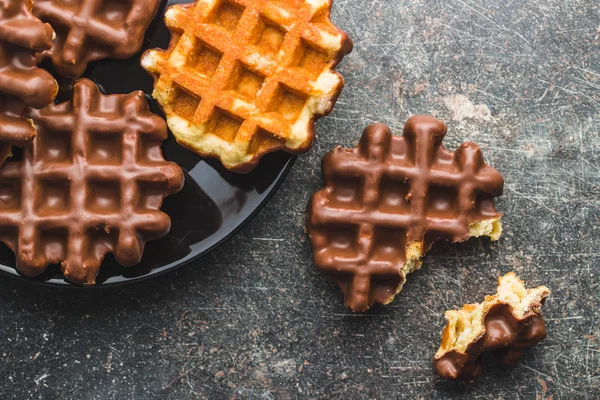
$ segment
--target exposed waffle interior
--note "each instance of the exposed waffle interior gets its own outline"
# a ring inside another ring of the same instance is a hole
[[[155,15],[160,4],[160,0],[35,0],[33,13],[42,20],[51,24],[55,30],[57,37],[51,50],[45,53],[52,61],[57,72],[65,77],[80,77],[85,71],[88,63],[109,57],[119,59],[125,59],[133,56],[141,49],[145,32]]]
[[[31,12],[32,2],[20,0],[4,0],[0,8],[0,148],[0,160],[4,161],[7,145],[23,146],[30,142],[35,135],[35,129],[31,122],[22,115],[28,106],[40,108],[50,104],[54,99],[58,90],[57,83],[49,73],[37,67],[36,53],[49,49],[52,45],[53,31],[51,27],[33,16]]]
[[[262,154],[279,149],[297,152],[308,150],[314,138],[314,118],[329,113],[343,88],[343,78],[333,69],[352,48],[349,38],[331,23],[329,16],[331,4],[328,0],[315,1],[295,0],[201,0],[194,4],[170,7],[165,16],[167,25],[172,32],[172,41],[167,51],[154,50],[144,54],[141,64],[157,79],[153,95],[163,107],[168,119],[169,126],[180,143],[203,155],[219,158],[226,167],[242,173],[253,168]]]
[[[164,197],[179,190],[183,184],[183,173],[177,165],[164,160],[160,146],[167,136],[166,125],[161,118],[151,113],[142,92],[137,92],[127,95],[102,95],[94,83],[83,79],[75,85],[72,101],[30,112],[40,130],[31,147],[25,148],[21,161],[7,161],[0,169],[0,192],[3,200],[0,206],[0,239],[16,252],[18,271],[33,278],[43,272],[48,265],[61,263],[66,278],[77,284],[93,284],[103,259],[107,253],[114,253],[117,261],[126,267],[140,262],[145,242],[165,236],[170,228],[170,218],[159,210]]]
[[[325,189],[315,194],[309,206],[307,227],[313,246],[317,267],[334,277],[344,292],[347,305],[356,311],[364,311],[376,303],[389,303],[402,288],[406,274],[421,267],[420,258],[431,246],[434,241],[443,238],[453,242],[466,240],[474,231],[497,240],[501,231],[500,216],[492,202],[492,198],[502,194],[503,180],[499,172],[485,164],[480,148],[472,143],[462,144],[454,153],[444,149],[441,143],[447,131],[445,124],[431,117],[417,116],[408,120],[402,137],[394,137],[387,126],[380,124],[370,126],[365,131],[357,149],[336,149],[325,156],[323,163]]]
[[[541,308],[545,298],[551,293],[545,285],[532,289],[526,289],[523,282],[512,272],[499,279],[497,294],[485,297],[485,301],[479,304],[467,304],[459,310],[447,311],[445,315],[448,322],[443,334],[441,346],[435,356],[434,363],[437,371],[443,378],[471,380],[481,374],[480,354],[493,350],[501,363],[513,364],[519,361],[525,348],[538,342],[546,336],[545,324],[541,314]]]

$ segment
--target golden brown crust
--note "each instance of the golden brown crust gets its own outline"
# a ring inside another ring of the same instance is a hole
[[[235,172],[244,173],[253,169],[263,155],[280,149],[296,155],[309,150],[315,135],[315,120],[330,113],[344,85],[343,77],[334,68],[352,48],[352,43],[346,34],[332,24],[329,16],[331,1],[202,0],[195,4],[170,7],[165,16],[166,22],[173,35],[168,50],[150,50],[142,56],[142,65],[155,79],[154,94],[166,115],[169,126],[180,144],[201,155],[220,159],[225,167]]]

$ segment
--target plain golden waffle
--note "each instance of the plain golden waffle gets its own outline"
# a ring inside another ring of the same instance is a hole
[[[183,172],[177,165],[164,160],[160,146],[167,137],[166,125],[163,119],[151,113],[142,91],[126,95],[102,95],[96,85],[88,80],[80,80],[75,86],[72,101],[29,112],[38,127],[38,133],[31,146],[25,148],[20,159],[7,161],[0,169],[0,239],[16,253],[17,270],[29,277],[39,276],[50,264],[62,263],[64,276],[73,283],[90,285],[94,283],[102,261],[107,253],[114,253],[116,261],[125,266],[131,266],[139,262],[146,242],[166,236],[170,228],[170,218],[159,210],[164,197],[180,190],[183,184]]]
[[[364,311],[377,303],[388,304],[401,290],[408,274],[421,267],[421,256],[431,248],[434,241],[443,238],[453,242],[462,241],[475,236],[488,236],[495,240],[499,238],[501,231],[500,216],[491,200],[503,192],[503,179],[497,170],[485,164],[480,148],[473,143],[464,143],[454,152],[443,149],[442,142],[446,134],[446,124],[432,117],[416,115],[407,121],[402,138],[393,136],[387,126],[379,123],[366,128],[357,148],[351,149],[338,148],[327,154],[322,162],[325,188],[314,195],[308,207],[307,228],[312,243],[317,267],[334,278],[344,293],[347,306],[356,311]]]
[[[201,0],[196,3],[170,7],[166,13],[166,23],[173,35],[168,51],[151,50],[142,57],[142,66],[156,78],[154,95],[164,110],[170,128],[180,143],[202,155],[219,158],[226,168],[239,172],[247,172],[255,166],[263,154],[280,149],[295,153],[307,151],[312,144],[315,132],[314,119],[330,112],[343,87],[343,79],[334,68],[353,47],[349,38],[331,23],[330,16],[331,0]]]

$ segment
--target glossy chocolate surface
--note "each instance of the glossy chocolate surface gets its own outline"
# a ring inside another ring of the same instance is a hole
[[[35,130],[31,123],[22,115],[27,107],[41,108],[51,103],[57,94],[58,88],[55,79],[46,71],[37,67],[37,53],[51,48],[52,44],[53,31],[50,25],[43,23],[32,15],[31,10],[32,2],[20,0],[3,0],[0,4],[0,142],[5,145],[24,146],[35,137]],[[4,159],[3,155],[0,160]]]
[[[170,229],[170,218],[160,210],[164,197],[178,192],[184,184],[183,171],[174,163],[164,161],[160,147],[167,137],[167,127],[163,119],[149,111],[148,104],[141,90],[125,95],[103,95],[92,81],[83,79],[76,82],[72,100],[27,112],[36,125],[38,133],[31,145],[24,148],[22,156],[9,159],[0,169],[0,181],[2,185],[0,209],[0,240],[15,251],[18,271],[29,277],[37,277],[51,264],[61,264],[64,275],[71,282],[84,285],[94,285],[102,260],[111,252],[122,266],[132,266],[140,262],[146,241],[164,237]]]
[[[136,54],[141,48],[146,30],[150,24],[160,5],[160,0],[35,0],[33,12],[40,19],[51,24],[56,32],[56,38],[51,49],[43,54],[51,59],[57,72],[62,76],[69,77],[79,77],[84,73],[89,63],[106,58],[125,59]]]
[[[441,146],[446,133],[446,125],[435,118],[421,115],[410,118],[407,122],[402,137],[393,136],[389,128],[382,124],[371,125],[365,129],[358,147],[353,149],[337,148],[323,158],[324,189],[315,194],[308,206],[307,229],[313,246],[315,262],[318,268],[334,278],[344,293],[346,304],[355,311],[364,311],[376,303],[386,303],[393,299],[405,277],[401,271],[407,259],[406,248],[410,243],[419,242],[423,255],[436,240],[444,238],[455,243],[469,238],[471,222],[500,217],[491,200],[503,193],[503,178],[497,170],[485,164],[481,150],[475,143],[463,143],[454,153]]]

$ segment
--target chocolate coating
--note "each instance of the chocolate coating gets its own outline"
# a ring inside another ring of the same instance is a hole
[[[93,284],[105,254],[114,253],[116,261],[125,266],[131,266],[139,262],[146,242],[165,236],[170,228],[170,218],[159,210],[164,197],[181,190],[184,180],[182,171],[176,164],[164,161],[160,146],[167,137],[166,125],[163,119],[151,113],[142,91],[126,95],[102,95],[96,85],[87,79],[76,82],[72,101],[31,111],[29,116],[35,121],[39,132],[32,145],[24,149],[22,160],[8,160],[0,169],[0,239],[16,253],[17,268],[24,275],[34,277],[43,272],[49,264],[62,263],[62,269],[66,278],[76,284]]]
[[[83,75],[89,63],[106,58],[125,59],[133,56],[141,49],[145,32],[156,14],[161,0],[36,0],[33,9],[33,13],[44,22],[50,23],[55,30],[57,37],[51,50],[44,52],[44,56],[51,59],[56,70],[62,76],[75,78]]]
[[[464,353],[453,350],[434,360],[434,367],[439,376],[445,379],[458,379],[468,381],[472,381],[482,373],[481,353],[492,352],[501,364],[514,365],[522,358],[524,349],[537,343],[546,337],[546,326],[543,318],[540,314],[531,313],[521,320],[514,316],[509,304],[497,304],[491,307],[485,318],[485,334],[479,339],[468,345]]]
[[[36,53],[52,48],[53,29],[33,16],[31,12],[32,2],[20,0],[1,0],[0,5],[0,140],[6,149],[6,145],[26,146],[35,136],[35,128],[23,115],[27,107],[41,108],[51,103],[54,99],[58,91],[58,86],[54,78],[47,72],[37,67],[37,60]]]
[[[418,243],[423,255],[436,240],[443,238],[455,242],[469,238],[471,222],[500,217],[491,200],[503,192],[503,179],[498,171],[486,165],[480,148],[473,143],[464,143],[454,153],[444,149],[441,143],[446,133],[446,125],[431,116],[414,116],[407,121],[402,138],[393,136],[388,127],[382,124],[371,125],[365,129],[358,147],[353,149],[337,148],[323,158],[323,174],[326,187],[314,195],[308,207],[307,218],[307,230],[313,246],[315,263],[319,269],[332,276],[343,291],[346,304],[355,311],[363,311],[377,303],[389,303],[400,289],[405,280],[404,266],[407,261],[407,246]]]

